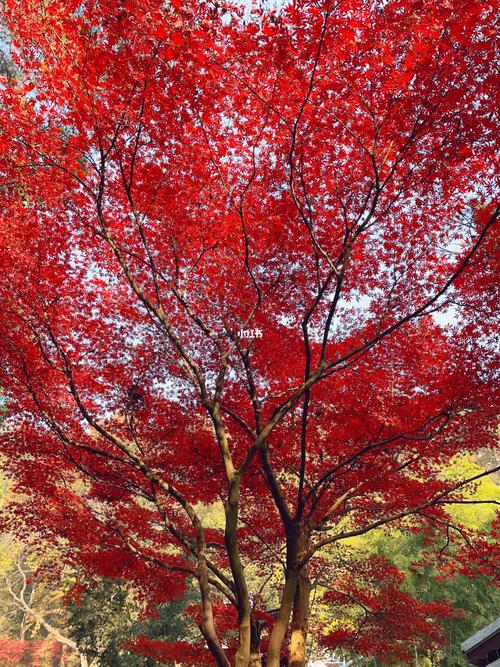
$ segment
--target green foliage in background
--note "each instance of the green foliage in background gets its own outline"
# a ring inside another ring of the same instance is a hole
[[[423,534],[410,534],[395,530],[389,531],[379,530],[357,540],[357,545],[368,552],[382,555],[407,575],[405,589],[420,601],[427,602],[442,599],[448,599],[456,609],[463,610],[462,618],[449,619],[442,621],[447,641],[442,650],[423,655],[416,654],[414,663],[420,667],[467,667],[468,663],[460,649],[460,644],[480,629],[497,618],[500,608],[500,590],[484,576],[474,578],[458,575],[443,578],[435,565],[412,566],[426,551]],[[495,512],[495,505],[487,504],[460,505],[453,506],[452,512],[453,520],[467,528],[479,529],[487,533]],[[500,501],[500,488],[493,477],[483,479],[469,494],[469,499],[476,501],[496,499]],[[460,456],[455,459],[450,467],[444,472],[444,476],[473,475],[481,471],[480,467],[467,456]],[[373,658],[354,659],[352,667],[375,667],[376,663]]]
[[[103,579],[90,586],[83,591],[78,601],[71,602],[69,606],[69,623],[71,635],[91,663],[104,667],[144,667],[145,659],[126,648],[127,643],[142,635],[152,639],[171,641],[188,638],[190,631],[187,619],[183,615],[184,608],[194,599],[194,592],[189,589],[184,599],[179,601],[170,601],[157,609],[155,617],[142,621],[138,612],[140,606],[132,593],[122,582]],[[161,663],[146,663],[157,666]]]

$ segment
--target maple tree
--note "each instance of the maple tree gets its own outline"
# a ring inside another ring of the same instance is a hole
[[[496,447],[495,364],[491,334],[498,330],[495,315],[498,243],[495,239],[495,79],[492,72],[495,3],[472,0],[426,1],[299,0],[274,10],[225,3],[142,0],[5,0],[2,17],[9,34],[12,64],[2,77],[0,115],[0,308],[0,378],[9,414],[1,445],[18,490],[33,500],[10,505],[10,530],[35,529],[67,551],[67,558],[103,577],[125,579],[140,587],[153,606],[183,596],[189,576],[199,583],[200,603],[191,609],[208,649],[141,639],[136,647],[146,655],[244,667],[261,664],[261,627],[268,667],[278,667],[289,634],[289,666],[304,666],[311,581],[327,565],[338,604],[355,592],[376,619],[358,629],[355,649],[375,654],[374,633],[403,631],[393,619],[409,601],[395,568],[380,561],[375,569],[352,548],[351,539],[387,524],[446,536],[468,574],[492,574],[495,543],[452,520],[448,505],[471,502],[462,493],[491,470],[448,479],[441,469],[456,453]],[[444,603],[418,604],[404,631],[400,653],[410,632],[439,634],[429,617],[450,614]],[[274,615],[264,604],[263,592],[279,571],[283,587]],[[201,508],[223,502],[225,526],[208,526]],[[249,588],[249,567],[258,569],[257,587]],[[329,641],[340,646],[347,634],[338,631]]]

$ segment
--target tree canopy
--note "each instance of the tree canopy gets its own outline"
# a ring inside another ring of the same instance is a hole
[[[495,540],[452,516],[454,504],[498,503],[494,498],[470,499],[468,489],[496,469],[442,472],[456,454],[498,447],[495,335],[497,331],[498,272],[495,77],[492,73],[496,4],[474,0],[422,1],[298,0],[274,10],[257,6],[188,0],[6,0],[1,11],[12,63],[0,81],[0,377],[7,412],[0,443],[17,490],[32,500],[11,504],[4,520],[15,534],[34,530],[63,550],[65,559],[102,577],[132,581],[152,607],[183,597],[190,577],[198,582],[199,600],[190,610],[201,632],[199,641],[149,644],[149,655],[221,666],[257,667],[265,650],[267,667],[276,667],[287,650],[290,667],[304,666],[312,577],[322,571],[334,605],[357,590],[372,621],[357,627],[356,650],[373,655],[387,651],[383,633],[394,648],[392,660],[409,659],[409,637],[424,634],[437,643],[443,639],[437,619],[453,613],[445,601],[419,602],[401,589],[402,575],[388,560],[360,557],[349,540],[386,525],[443,538],[465,576],[493,576],[498,556]],[[331,647],[343,646],[350,633],[343,628],[330,636]],[[224,522],[207,522],[207,508],[223,508]],[[392,619],[411,604],[414,612],[406,625]]]

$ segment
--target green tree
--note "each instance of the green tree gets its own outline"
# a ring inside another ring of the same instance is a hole
[[[87,587],[77,599],[69,604],[69,623],[72,636],[81,650],[88,657],[90,664],[102,667],[142,667],[146,660],[129,649],[127,645],[139,636],[167,641],[175,641],[189,638],[190,633],[189,620],[182,615],[188,603],[193,601],[194,593],[189,589],[184,599],[171,601],[157,608],[154,616],[143,621],[140,616],[140,605],[131,590],[122,581],[102,579]],[[147,659],[147,665],[159,665],[165,663],[151,662]]]
[[[400,535],[398,540],[390,540],[382,535],[376,545],[379,553],[398,565],[407,575],[406,587],[410,593],[422,601],[427,602],[445,598],[451,601],[456,609],[462,611],[462,616],[443,620],[442,624],[446,632],[447,643],[441,650],[425,656],[434,667],[466,667],[468,663],[460,649],[460,644],[479,629],[493,620],[496,616],[500,607],[500,591],[484,575],[473,579],[459,574],[449,577],[441,577],[435,565],[423,565],[413,569],[411,563],[417,560],[425,551],[424,538],[420,533],[412,535]]]

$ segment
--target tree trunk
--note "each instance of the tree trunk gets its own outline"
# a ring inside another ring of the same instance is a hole
[[[227,500],[224,504],[226,520],[225,527],[225,543],[234,583],[238,608],[239,640],[235,660],[235,667],[249,667],[251,651],[252,627],[251,611],[247,586],[243,566],[240,558],[237,533],[238,523],[240,478],[238,477],[231,483]]]
[[[281,649],[288,627],[293,606],[298,576],[296,571],[294,570],[287,573],[286,581],[283,596],[278,615],[270,636],[267,654],[267,667],[280,667],[280,657]]]
[[[208,579],[208,570],[206,556],[206,545],[204,533],[201,522],[198,517],[190,506],[186,503],[185,508],[191,519],[194,528],[196,532],[197,552],[198,565],[197,568],[197,576],[202,604],[202,615],[200,625],[200,629],[210,651],[214,657],[218,667],[231,667],[223,649],[215,628],[211,598],[210,587]]]
[[[251,653],[250,642],[251,631],[249,614],[245,613],[242,618],[239,624],[239,642],[237,652],[235,658],[235,667],[248,667]]]
[[[211,604],[205,600],[202,602],[203,606],[202,619],[200,625],[200,629],[206,642],[208,647],[215,659],[218,667],[230,667],[230,664],[225,655],[216,633],[214,624]]]
[[[209,649],[214,657],[218,667],[230,667],[230,664],[219,641],[215,628],[208,579],[204,550],[199,553],[198,578],[202,602],[202,616],[200,624],[200,629]]]
[[[289,657],[289,667],[305,667],[306,663],[306,642],[308,629],[309,611],[309,606],[311,585],[307,566],[300,572],[294,600],[291,628],[290,650]]]
[[[256,652],[251,652],[250,654],[249,667],[262,667],[262,660],[261,656],[260,651]]]
[[[88,661],[86,657],[83,653],[80,653],[80,663],[81,667],[88,667]]]
[[[27,612],[23,611],[22,613],[22,617],[20,626],[19,639],[22,641],[24,641],[26,637],[26,620]]]

